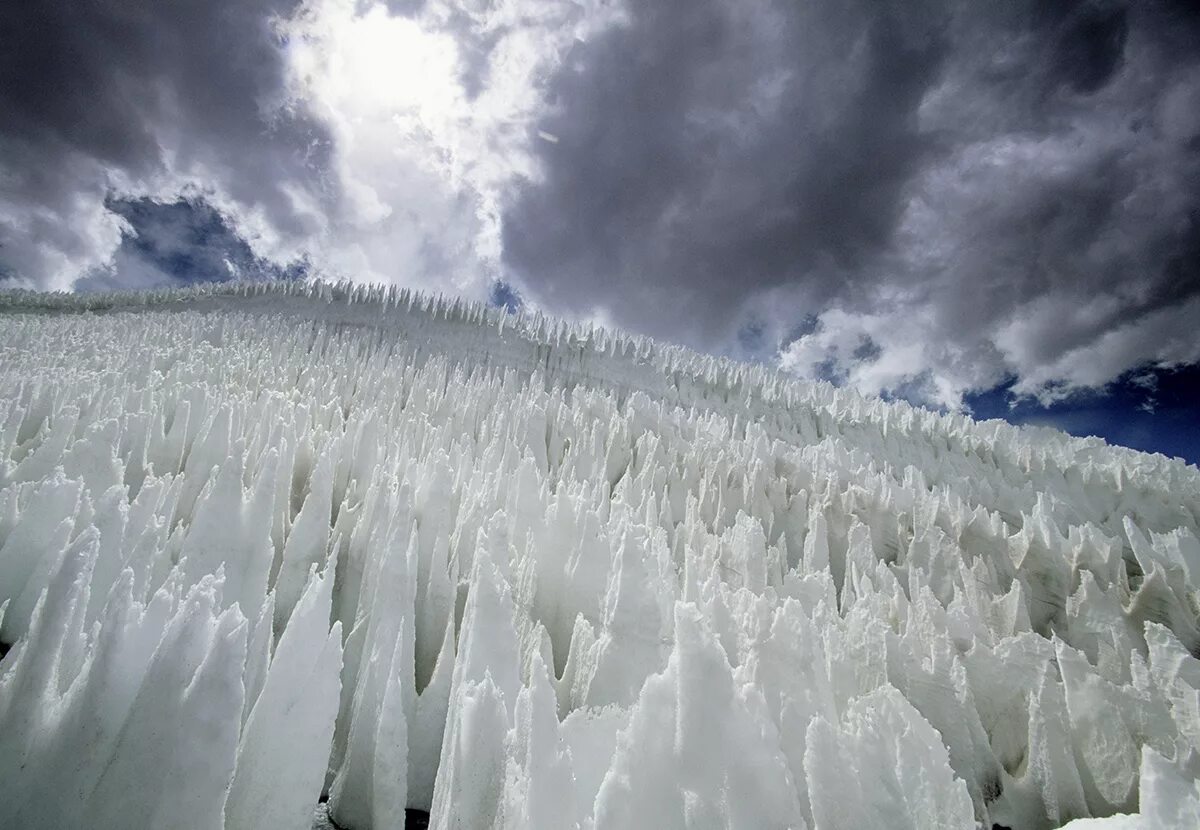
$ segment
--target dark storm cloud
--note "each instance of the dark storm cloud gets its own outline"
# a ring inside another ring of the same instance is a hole
[[[896,247],[906,266],[898,270],[907,284],[929,290],[935,314],[931,335],[968,340],[956,332],[980,333],[1003,352],[1007,365],[994,365],[992,375],[1015,370],[1025,391],[1054,381],[1087,386],[1113,379],[1137,363],[1190,361],[1200,356],[1181,339],[1195,324],[1200,285],[1193,266],[1195,219],[1200,203],[1200,161],[1195,140],[1200,131],[1200,78],[1195,57],[1181,43],[1200,34],[1193,17],[1164,4],[1118,5],[1082,2],[1017,16],[1008,5],[996,19],[959,18],[951,37],[964,45],[948,65],[946,77],[925,101],[925,124],[947,136],[951,151],[913,184],[921,207]],[[1158,325],[1158,343],[1138,329]]]
[[[617,324],[714,348],[733,341],[741,325],[765,317],[778,341],[808,339],[810,364],[830,360],[893,379],[893,388],[930,372],[958,391],[993,384],[1015,372],[1033,387],[1046,382],[1101,383],[1137,362],[1196,360],[1181,339],[1198,296],[1197,219],[1200,215],[1200,67],[1192,51],[1200,30],[1186,4],[1089,2],[979,4],[682,0],[630,3],[628,24],[578,46],[546,88],[553,110],[538,126],[558,141],[541,143],[542,176],[520,187],[504,215],[506,265],[534,299],[575,314],[603,308]],[[878,334],[889,314],[920,318],[925,350],[904,376],[896,356],[907,344]],[[864,329],[845,333],[841,350],[828,328],[785,338],[799,321],[835,307]],[[859,342],[873,343],[870,362],[854,354]],[[1144,327],[1158,326],[1164,344],[1155,346]],[[1084,371],[1080,354],[1095,347],[1094,361]]]
[[[1055,38],[1052,74],[1077,92],[1092,93],[1104,86],[1118,67],[1123,56],[1128,29],[1128,11],[1121,7],[1083,7],[1059,25],[1059,30]]]
[[[97,210],[111,188],[127,182],[150,182],[203,170],[207,186],[220,188],[226,198],[261,212],[283,233],[303,233],[308,219],[296,209],[287,186],[311,181],[324,163],[330,141],[319,124],[284,107],[284,65],[270,21],[293,10],[293,0],[192,0],[111,2],[54,0],[26,0],[0,4],[0,211],[0,242],[32,280],[40,277],[39,255],[77,248],[81,257],[102,241],[88,238],[81,215],[84,201]],[[24,221],[18,213],[44,216],[44,225]],[[57,218],[65,227],[51,228]]]
[[[887,244],[900,206],[901,188],[935,147],[933,139],[918,134],[913,113],[923,91],[937,74],[945,52],[938,13],[917,22],[884,5],[698,2],[635,3],[632,22],[578,47],[549,89],[554,111],[541,127],[559,140],[544,147],[545,183],[527,186],[506,218],[505,249],[509,262],[550,302],[578,310],[595,301],[610,307],[622,323],[645,329],[668,307],[695,314],[697,323],[708,328],[748,291],[817,274],[851,276]]]

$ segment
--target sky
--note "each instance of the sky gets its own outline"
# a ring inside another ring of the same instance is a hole
[[[328,278],[400,284],[600,323],[938,408],[1053,426],[1200,462],[1200,391],[1200,12],[1192,2],[852,0],[149,0],[0,2],[0,286],[82,291],[157,286],[207,280]]]

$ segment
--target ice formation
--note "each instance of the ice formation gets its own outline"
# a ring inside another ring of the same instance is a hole
[[[6,788],[1,825],[24,828],[305,828],[322,795],[337,826],[357,830],[403,827],[405,807],[430,811],[432,828],[1055,828],[1200,827],[1200,471],[1183,463],[1053,432],[924,411],[623,335],[396,290],[282,283],[100,297],[0,294],[0,638],[0,779]]]

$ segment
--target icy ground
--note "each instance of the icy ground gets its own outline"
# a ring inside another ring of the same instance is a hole
[[[320,803],[314,811],[312,826],[308,830],[338,830],[338,826],[333,822],[328,813],[328,803]],[[404,830],[428,830],[428,814],[422,811],[408,809],[406,813]]]
[[[0,294],[0,641],[12,647],[0,663],[0,826],[16,828],[308,828],[323,793],[334,822],[348,830],[402,827],[406,807],[430,811],[432,828],[1007,828],[1200,827],[1200,541],[1200,472],[1181,463],[1055,433],[927,412],[636,339],[399,292],[281,284],[101,298]]]

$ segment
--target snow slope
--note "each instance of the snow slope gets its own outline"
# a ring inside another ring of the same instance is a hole
[[[1,825],[24,828],[305,828],[322,793],[338,826],[360,830],[402,827],[405,806],[430,811],[432,828],[564,828],[1200,827],[1200,473],[1192,466],[1058,433],[928,412],[635,338],[403,292],[325,285],[253,284],[151,294],[87,296],[0,293],[0,641],[12,647],[0,663],[0,776],[6,795]]]

